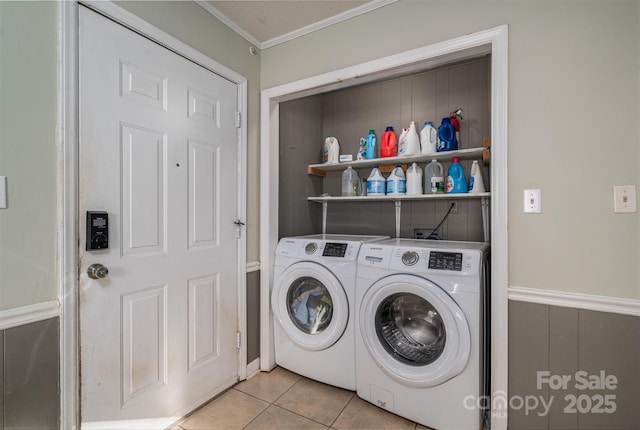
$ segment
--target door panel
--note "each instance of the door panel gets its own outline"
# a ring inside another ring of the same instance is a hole
[[[238,140],[235,120],[238,109],[238,86],[82,6],[80,10],[80,68],[79,219],[84,221],[85,210],[107,211],[109,218],[109,250],[87,251],[80,246],[80,304],[81,410],[83,427],[134,428],[154,428],[166,426],[237,381],[239,357],[235,339],[238,328],[238,242],[234,221],[238,218]],[[108,278],[91,280],[86,273],[88,265],[100,262],[110,270]],[[84,245],[84,225],[80,226],[80,243]]]

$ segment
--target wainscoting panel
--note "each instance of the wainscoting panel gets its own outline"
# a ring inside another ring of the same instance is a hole
[[[59,353],[59,319],[58,317],[15,327],[2,331],[3,345],[0,349],[0,361],[3,365],[4,375],[0,380],[2,384],[2,394],[3,400],[0,404],[4,409],[3,419],[0,428],[5,429],[58,429],[60,424]]]
[[[509,394],[508,426],[510,430],[604,429],[637,430],[640,419],[640,358],[640,317],[634,316],[509,300]]]

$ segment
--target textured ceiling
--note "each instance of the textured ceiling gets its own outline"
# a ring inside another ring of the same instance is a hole
[[[365,11],[367,5],[379,7],[391,1],[371,0],[362,1],[348,0],[323,0],[319,1],[313,0],[300,1],[294,0],[266,1],[253,1],[238,0],[234,1],[215,1],[197,2],[218,17],[226,18],[227,24],[236,25],[234,29],[250,40],[260,45],[297,32],[306,27],[316,27],[324,21],[330,21],[339,16],[346,16],[355,11]]]

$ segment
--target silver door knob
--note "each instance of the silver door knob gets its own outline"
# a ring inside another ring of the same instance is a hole
[[[102,279],[107,277],[109,273],[109,272],[108,268],[98,263],[97,263],[90,265],[87,269],[87,275],[92,279]]]

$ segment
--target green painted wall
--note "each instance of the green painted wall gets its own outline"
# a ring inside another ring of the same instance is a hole
[[[509,285],[626,298],[640,299],[640,234],[638,214],[613,214],[613,185],[640,184],[640,1],[461,1],[457,2],[401,0],[395,3],[299,38],[264,50],[261,59],[261,82],[264,89],[505,24],[509,27],[508,162],[508,209]],[[542,214],[523,214],[523,189],[542,188]]]
[[[56,2],[2,2],[0,4],[0,175],[7,177],[8,209],[0,209],[0,311],[31,304],[53,300],[58,296],[56,251],[58,234],[57,184],[58,166],[56,141],[58,68],[57,64],[58,6]]]

